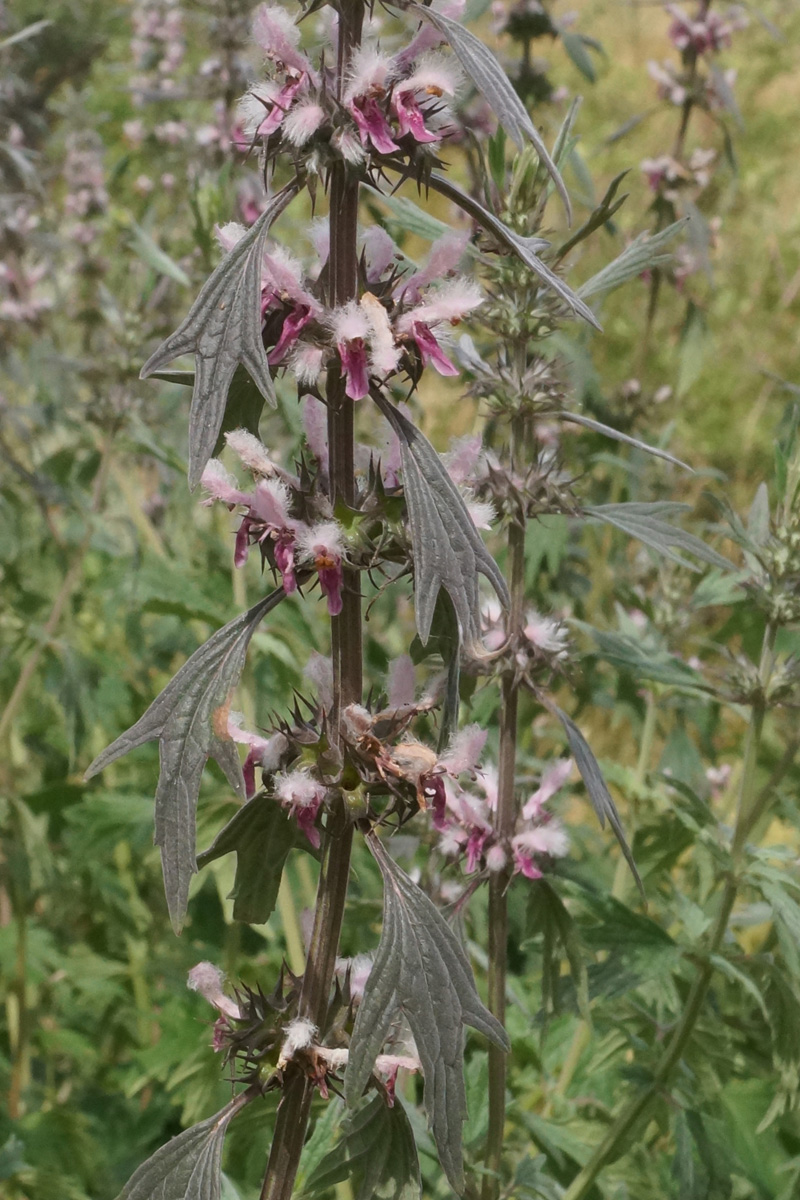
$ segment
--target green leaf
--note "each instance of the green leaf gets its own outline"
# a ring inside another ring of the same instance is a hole
[[[88,779],[136,747],[158,738],[160,754],[160,772],[155,801],[155,840],[161,851],[166,897],[173,927],[179,931],[185,915],[191,876],[197,871],[195,842],[196,808],[202,773],[208,756],[215,757],[235,791],[244,798],[244,783],[236,745],[215,729],[215,717],[223,713],[242,672],[249,641],[259,623],[285,596],[282,587],[217,632],[187,660],[179,671],[136,724],[119,737],[96,758],[85,773]]]
[[[191,280],[184,270],[167,255],[152,237],[139,225],[134,221],[130,225],[135,250],[144,262],[160,274],[168,276],[186,288],[191,285]]]
[[[600,50],[599,43],[580,34],[572,33],[559,27],[559,37],[569,58],[589,82],[594,83],[597,77],[595,67],[586,47],[590,47],[596,51]]]
[[[591,1016],[589,1006],[588,973],[580,947],[580,940],[575,922],[558,894],[548,881],[541,879],[531,885],[528,909],[534,930],[544,930],[547,925],[554,931],[565,952],[575,988],[579,1011],[587,1025],[591,1026]]]
[[[664,647],[654,644],[651,639],[645,644],[636,641],[631,637],[608,631],[600,631],[581,621],[573,621],[574,625],[588,633],[594,641],[602,658],[621,669],[629,671],[637,678],[653,680],[666,685],[703,691],[713,691],[698,672],[667,651]]]
[[[613,440],[630,445],[651,455],[660,458],[684,469],[693,474],[692,468],[687,464],[661,449],[653,446],[584,415],[571,412],[563,412],[556,415],[562,420],[568,422],[573,422],[591,430],[605,435]]]
[[[571,207],[568,193],[559,171],[502,66],[484,42],[466,29],[461,23],[421,4],[411,3],[408,7],[435,26],[447,40],[464,70],[487,102],[502,126],[521,151],[528,140],[532,143],[542,163],[550,175],[563,203],[568,220],[571,220]]]
[[[538,252],[550,245],[546,240],[536,237],[527,237],[514,232],[492,213],[444,176],[432,171],[428,182],[430,187],[451,200],[516,256],[540,279],[545,286],[556,292],[576,315],[580,316],[599,331],[601,327],[592,311],[575,292],[549,267],[538,256]]]
[[[222,1151],[226,1129],[231,1119],[247,1101],[244,1093],[215,1115],[183,1132],[162,1147],[137,1170],[123,1189],[119,1200],[219,1200]]]
[[[450,597],[463,638],[468,648],[480,654],[480,614],[479,573],[488,578],[504,606],[510,603],[506,583],[497,565],[485,546],[460,493],[447,472],[438,454],[417,427],[378,392],[373,392],[374,400],[400,439],[403,470],[403,483],[414,556],[415,610],[418,634],[423,644],[428,641],[440,588],[444,588]]]
[[[707,343],[707,329],[704,314],[691,300],[687,308],[686,316],[680,337],[678,354],[679,364],[676,388],[676,397],[679,401],[684,398],[698,379],[703,367]]]
[[[500,127],[494,136],[489,139],[488,146],[488,160],[491,177],[498,189],[502,189],[505,185],[506,168],[505,157],[506,138],[504,129]]]
[[[346,1104],[356,1106],[396,1014],[402,1011],[411,1027],[424,1073],[424,1103],[442,1167],[454,1190],[463,1191],[462,1126],[466,1116],[466,1097],[463,1073],[463,1025],[470,1025],[506,1051],[510,1046],[503,1027],[481,1002],[463,946],[440,912],[391,858],[375,834],[369,834],[366,841],[384,879],[383,932],[355,1023],[344,1085]]]
[[[624,170],[613,179],[600,203],[592,212],[585,223],[557,250],[557,260],[561,260],[577,245],[598,229],[607,224],[624,203],[628,196],[627,192],[621,197],[617,198],[616,194],[622,181],[629,171]]]
[[[553,701],[543,701],[548,710],[558,717],[564,728],[571,751],[583,780],[602,829],[607,818],[635,880],[644,899],[644,889],[624,833],[619,815],[594,754],[576,724]]]
[[[593,276],[578,289],[578,295],[584,299],[613,290],[633,278],[640,276],[644,271],[667,265],[672,259],[672,253],[663,249],[678,233],[685,229],[688,219],[684,218],[653,234],[642,233],[627,246],[618,257]]]
[[[197,856],[198,869],[232,851],[238,855],[234,887],[229,897],[234,899],[233,916],[237,920],[251,924],[266,924],[274,909],[286,859],[296,840],[297,826],[274,798],[259,794],[244,805],[218,834],[209,848]]]
[[[345,1121],[340,1142],[321,1161],[308,1179],[303,1189],[303,1196],[314,1196],[333,1188],[337,1184],[349,1179],[354,1200],[369,1200],[376,1195],[382,1200],[416,1200],[422,1194],[416,1148],[412,1130],[402,1104],[398,1099],[390,1108],[381,1095],[375,1095]]]
[[[215,448],[222,424],[229,389],[238,365],[244,366],[266,400],[274,406],[276,402],[270,370],[261,335],[261,265],[264,243],[270,226],[297,193],[299,185],[295,180],[270,200],[263,214],[224,258],[207,281],[182,324],[150,357],[141,370],[140,377],[144,379],[183,354],[195,354],[195,370],[189,432],[189,485],[194,488]]]
[[[632,502],[591,506],[584,509],[586,516],[612,525],[690,570],[699,571],[698,567],[686,558],[685,554],[690,554],[711,565],[727,571],[735,570],[734,564],[697,537],[670,523],[665,517],[689,511],[691,506],[669,501],[652,502]],[[678,553],[676,547],[685,553]]]

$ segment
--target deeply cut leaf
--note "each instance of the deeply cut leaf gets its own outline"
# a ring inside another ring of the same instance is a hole
[[[225,1133],[230,1120],[248,1101],[247,1095],[243,1094],[215,1115],[183,1132],[158,1150],[135,1172],[122,1191],[119,1200],[219,1200],[221,1159]]]
[[[697,566],[683,555],[687,553],[715,567],[728,571],[736,570],[733,563],[716,552],[699,538],[668,521],[666,517],[688,511],[690,506],[670,501],[632,502],[593,506],[585,509],[586,516],[608,523],[648,545],[660,553],[692,571],[700,570]]]
[[[447,40],[465,72],[487,102],[501,124],[520,150],[524,148],[526,140],[532,143],[542,163],[552,178],[564,206],[568,220],[571,220],[571,205],[565,184],[539,133],[501,65],[490,49],[459,22],[421,4],[412,3],[409,7],[434,26]]]
[[[180,356],[192,353],[195,357],[195,374],[190,414],[189,441],[189,484],[192,489],[196,486],[217,442],[225,410],[229,388],[239,363],[245,368],[266,400],[275,406],[274,389],[261,332],[261,265],[265,239],[270,226],[297,193],[298,185],[295,180],[269,201],[264,212],[240,241],[228,252],[205,284],[182,324],[151,356],[141,370],[140,377],[144,379]]]
[[[333,1188],[338,1183],[349,1180],[355,1200],[368,1200],[377,1195],[382,1200],[417,1200],[421,1193],[419,1167],[413,1133],[402,1104],[397,1100],[391,1109],[380,1095],[375,1095],[344,1123],[341,1140],[322,1160],[310,1176],[303,1190],[303,1195],[314,1196]]]
[[[431,188],[450,199],[518,257],[544,284],[559,295],[574,313],[600,331],[601,327],[592,311],[568,285],[538,257],[538,252],[550,245],[546,240],[536,237],[528,237],[518,234],[505,225],[501,220],[445,177],[433,171],[428,182]]]
[[[208,849],[197,856],[197,869],[231,852],[237,853],[237,865],[233,890],[230,895],[234,900],[233,915],[236,920],[252,924],[265,924],[274,910],[285,861],[296,840],[297,825],[272,797],[257,795],[241,808],[221,831]]]
[[[435,450],[417,427],[377,391],[372,396],[400,439],[404,487],[414,555],[416,621],[419,638],[424,645],[428,640],[439,590],[443,587],[450,596],[463,640],[473,653],[480,653],[480,601],[478,575],[483,574],[492,584],[504,606],[510,603],[506,583],[497,565],[485,546],[460,494]]]
[[[559,719],[565,730],[570,748],[601,826],[603,829],[607,818],[614,833],[643,898],[645,898],[643,885],[626,839],[619,815],[595,756],[578,727],[563,710],[547,698],[539,696],[547,709]]]
[[[408,1021],[417,1047],[424,1074],[424,1100],[430,1126],[445,1174],[456,1191],[463,1191],[462,1124],[466,1117],[466,1097],[463,1073],[463,1025],[470,1025],[506,1051],[510,1048],[504,1028],[480,1001],[467,957],[457,937],[433,903],[396,864],[373,833],[366,841],[380,868],[384,883],[383,929],[381,939],[354,1026],[345,1081],[345,1100],[350,1107],[357,1104],[396,1014],[402,1012]]]
[[[244,784],[237,748],[227,737],[225,726],[228,702],[241,674],[250,638],[263,617],[286,596],[281,587],[216,633],[190,657],[137,723],[119,737],[96,758],[85,773],[88,779],[139,745],[158,738],[160,754],[160,772],[155,801],[155,843],[160,847],[167,900],[172,926],[179,932],[185,914],[191,877],[197,870],[195,855],[196,808],[203,768],[209,755],[219,763],[234,790],[244,798]]]

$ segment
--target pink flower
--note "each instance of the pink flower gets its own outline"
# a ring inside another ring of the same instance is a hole
[[[323,107],[313,102],[309,101],[296,104],[286,117],[283,124],[283,128],[286,138],[293,146],[300,148],[306,144],[322,125],[327,117]]]
[[[407,79],[395,84],[392,94],[391,108],[398,122],[400,136],[409,135],[418,143],[438,142],[442,135],[442,129],[433,130],[426,126],[426,120],[435,114],[440,122],[447,110],[441,102],[442,95],[453,96],[460,81],[460,77],[451,60],[440,54],[429,54],[420,59],[413,74]]]
[[[556,619],[546,617],[531,609],[526,613],[526,624],[523,630],[523,635],[533,648],[557,660],[564,660],[567,656],[568,630]]]
[[[231,507],[239,505],[250,505],[252,498],[251,494],[245,493],[238,489],[236,481],[219,460],[212,458],[207,463],[201,478],[201,486],[208,494],[208,499],[202,503],[209,505],[215,500],[219,500]]]
[[[316,75],[307,56],[297,48],[300,40],[300,30],[289,13],[278,5],[265,4],[259,6],[254,13],[251,26],[253,38],[269,59],[273,60],[279,67],[290,69],[298,73],[307,75],[315,86],[318,81]]]
[[[397,334],[402,338],[411,339],[415,342],[424,366],[431,364],[442,376],[455,376],[459,371],[445,354],[432,330],[441,323],[457,324],[467,313],[481,304],[483,297],[478,286],[465,279],[456,279],[433,292],[420,304],[400,316],[396,324]]]
[[[387,93],[387,87],[392,61],[379,52],[375,46],[367,44],[356,50],[350,64],[348,85],[344,94],[344,102],[358,127],[361,143],[365,148],[369,141],[378,153],[391,154],[399,149],[392,135],[383,104]]]
[[[256,793],[255,772],[257,767],[267,771],[274,771],[279,764],[281,758],[288,748],[288,741],[282,733],[276,733],[268,738],[242,729],[243,714],[233,712],[228,715],[227,733],[234,742],[248,746],[248,753],[242,768],[245,782],[246,795],[249,800]]]
[[[274,781],[276,797],[284,808],[288,810],[297,822],[298,826],[306,835],[312,846],[318,848],[320,844],[320,834],[315,825],[318,812],[327,795],[325,787],[311,776],[308,768],[301,768],[293,771],[276,775]]]
[[[327,472],[328,464],[327,407],[312,395],[308,395],[303,398],[302,405],[302,419],[308,447],[311,453],[320,465],[321,470]]]
[[[527,820],[539,820],[542,808],[566,783],[571,773],[574,764],[572,759],[568,758],[557,762],[545,771],[542,776],[539,788],[529,798],[522,810],[522,817]]]
[[[205,961],[198,964],[189,972],[187,983],[189,989],[198,992],[223,1015],[236,1020],[241,1019],[240,1006],[224,994],[222,988],[224,976],[218,968],[209,962]]]
[[[284,315],[279,336],[267,359],[272,366],[280,363],[299,338],[300,334],[307,324],[321,315],[322,310],[316,299],[302,287],[302,270],[299,263],[279,246],[274,252],[263,256],[262,275],[262,314],[266,317],[267,313],[278,312]]]
[[[395,298],[415,304],[420,302],[422,290],[435,281],[445,278],[456,270],[463,256],[469,240],[468,233],[449,232],[433,242],[425,265],[422,269],[401,280],[395,291]]]
[[[354,400],[360,400],[369,394],[367,343],[371,330],[369,322],[364,312],[354,300],[332,315],[333,334],[346,382],[345,389],[347,396]]]
[[[327,598],[329,615],[335,616],[341,613],[343,576],[342,561],[344,550],[344,536],[342,528],[336,521],[330,521],[311,527],[304,527],[298,538],[298,547],[302,561],[310,560],[318,573],[321,591]]]
[[[698,18],[692,19],[674,4],[665,5],[666,10],[673,18],[669,31],[669,37],[677,49],[683,53],[691,49],[695,54],[714,53],[730,45],[734,26],[717,12],[708,11]]]

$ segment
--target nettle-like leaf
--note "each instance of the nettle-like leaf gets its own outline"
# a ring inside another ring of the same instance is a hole
[[[220,1200],[221,1161],[224,1138],[229,1122],[252,1097],[244,1092],[217,1114],[183,1132],[158,1150],[135,1172],[122,1191],[119,1200]]]
[[[198,869],[231,852],[238,854],[234,886],[229,896],[234,899],[233,915],[236,920],[251,924],[263,924],[267,922],[275,906],[284,866],[289,852],[296,843],[297,825],[273,798],[260,793],[239,809],[219,833],[209,848],[197,856]]]
[[[521,151],[528,140],[534,147],[542,163],[552,178],[564,206],[568,220],[571,220],[571,204],[563,180],[538,131],[533,124],[527,110],[511,84],[507,74],[490,49],[459,22],[421,4],[410,3],[410,9],[431,23],[446,39],[472,83],[486,100],[500,123]]]
[[[139,745],[158,738],[160,754],[160,772],[155,801],[155,843],[160,847],[167,900],[172,925],[178,932],[185,915],[191,878],[197,869],[195,854],[196,808],[203,768],[209,755],[217,761],[234,790],[244,799],[244,782],[236,745],[226,737],[226,715],[231,695],[241,675],[249,642],[261,619],[285,597],[282,587],[214,634],[206,643],[196,650],[136,724],[120,736],[95,759],[85,774],[88,779]]]
[[[192,353],[195,357],[195,374],[190,414],[189,441],[189,485],[194,488],[215,448],[224,416],[229,387],[239,364],[245,368],[265,399],[274,406],[277,401],[261,333],[261,265],[265,240],[270,226],[298,192],[298,183],[293,181],[269,201],[264,212],[245,235],[225,256],[207,281],[182,324],[151,356],[141,370],[141,378],[146,378],[180,356]]]
[[[700,570],[696,565],[684,556],[688,553],[715,567],[728,571],[736,570],[733,563],[715,551],[699,538],[668,521],[667,517],[677,515],[690,511],[691,506],[673,501],[630,502],[592,506],[584,509],[586,516],[612,525],[656,550],[659,553],[692,571]]]
[[[224,412],[213,453],[217,456],[225,446],[225,433],[237,429],[244,428],[255,436],[259,436],[259,424],[264,402],[263,395],[246,370],[240,365],[236,369],[228,391]],[[195,371],[153,371],[150,377],[185,386],[194,387]]]
[[[522,261],[545,285],[558,294],[575,314],[581,317],[595,328],[601,330],[600,324],[592,311],[577,294],[566,284],[564,280],[543,262],[537,253],[549,246],[549,242],[543,238],[524,236],[517,233],[504,224],[500,219],[444,176],[432,171],[428,182],[429,186],[451,200]]]
[[[614,833],[643,898],[644,888],[624,833],[620,817],[595,756],[578,727],[562,709],[547,697],[540,695],[540,700],[548,710],[559,719],[565,731],[570,749],[580,773],[602,829],[607,819]]]
[[[421,1193],[420,1172],[413,1132],[402,1104],[397,1100],[391,1109],[381,1095],[374,1095],[344,1123],[341,1140],[318,1164],[303,1188],[303,1195],[315,1196],[328,1191],[345,1180],[349,1180],[354,1200],[371,1200],[376,1195],[382,1200],[417,1200]]]
[[[424,646],[429,637],[439,590],[444,587],[451,599],[463,640],[472,651],[479,653],[480,633],[480,601],[478,577],[480,573],[490,580],[504,606],[510,603],[507,586],[500,570],[485,546],[460,493],[447,472],[438,454],[418,428],[376,390],[372,397],[400,439],[403,470],[403,481],[414,555],[415,593],[415,610],[418,635]]]
[[[511,1047],[503,1027],[481,1002],[468,960],[457,937],[433,903],[394,862],[376,835],[370,834],[366,841],[380,868],[384,883],[383,927],[381,939],[354,1026],[344,1086],[346,1103],[351,1106],[358,1104],[377,1056],[381,1052],[394,1017],[402,1012],[410,1025],[424,1073],[424,1100],[429,1123],[446,1177],[457,1192],[463,1191],[462,1124],[466,1117],[466,1096],[463,1073],[463,1025],[470,1025],[506,1051]]]

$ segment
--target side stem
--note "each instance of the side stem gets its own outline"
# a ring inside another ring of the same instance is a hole
[[[513,834],[516,816],[514,799],[518,714],[518,685],[511,668],[503,678],[499,754],[498,795],[494,829],[507,844]],[[488,1008],[505,1025],[508,922],[507,891],[511,876],[510,865],[491,875],[489,885]],[[489,1050],[489,1117],[482,1200],[496,1200],[499,1192],[506,1108],[506,1053],[491,1043]],[[524,517],[510,525],[508,534],[511,606],[508,629],[513,639],[521,630],[524,599]]]
[[[353,832],[342,797],[334,803],[323,838],[322,859],[311,942],[309,947],[299,1006],[299,1015],[310,1019],[320,1030],[324,1027],[346,900]],[[279,1109],[267,1168],[260,1200],[290,1200],[307,1130],[314,1085],[299,1071],[288,1072]],[[341,708],[362,699],[362,649],[361,602],[358,572],[344,567],[342,614],[331,619],[331,649],[334,679],[334,701],[330,721],[330,739],[337,739]],[[341,306],[357,295],[357,228],[359,197],[359,183],[349,178],[345,163],[336,164],[332,172],[330,196],[330,305]],[[355,504],[353,402],[345,395],[343,379],[338,368],[331,368],[327,382],[329,458],[331,502],[334,506]],[[363,0],[347,0],[340,7],[337,67],[337,90],[342,93],[348,60],[360,42],[364,11]]]

